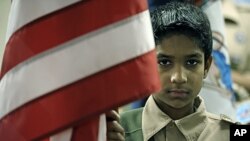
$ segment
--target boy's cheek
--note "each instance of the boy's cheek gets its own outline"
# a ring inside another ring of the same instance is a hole
[[[165,75],[160,75],[161,88],[163,88],[170,83],[170,77],[169,79],[166,75],[164,76]]]

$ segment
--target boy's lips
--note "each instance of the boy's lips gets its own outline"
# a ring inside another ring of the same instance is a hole
[[[166,91],[167,93],[168,94],[173,97],[178,98],[183,98],[189,95],[189,91],[186,89],[170,89]]]

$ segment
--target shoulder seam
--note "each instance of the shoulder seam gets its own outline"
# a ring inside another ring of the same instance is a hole
[[[207,112],[206,113],[208,118],[211,118],[216,120],[220,120],[220,117],[217,115]]]

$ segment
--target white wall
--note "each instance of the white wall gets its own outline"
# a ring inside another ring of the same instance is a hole
[[[5,37],[7,25],[8,20],[8,16],[10,8],[11,0],[0,0],[0,66],[2,63],[2,59],[3,53],[5,42]]]

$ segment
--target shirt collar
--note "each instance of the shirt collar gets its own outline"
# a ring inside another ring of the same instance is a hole
[[[205,106],[203,100],[198,96],[195,100],[194,105],[196,109],[194,113],[183,118],[178,120],[173,120],[158,107],[154,100],[152,96],[150,96],[147,101],[142,114],[142,127],[144,140],[148,140],[158,132],[169,123],[172,121],[175,123],[178,128],[186,138],[193,139],[197,139],[198,137],[204,129],[206,124],[207,119],[206,117],[205,110]]]

